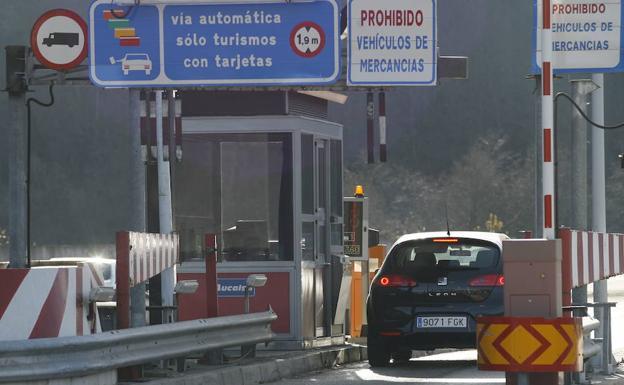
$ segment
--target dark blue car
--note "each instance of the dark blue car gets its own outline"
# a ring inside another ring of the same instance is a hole
[[[504,281],[501,256],[502,240],[509,238],[503,234],[478,232],[453,232],[449,235],[445,232],[416,233],[402,236],[392,247],[372,282],[367,304],[368,332],[368,354],[370,366],[387,366],[391,358],[396,362],[409,360],[412,350],[431,350],[439,348],[476,348],[476,317],[481,316],[495,316],[504,314],[503,295]]]

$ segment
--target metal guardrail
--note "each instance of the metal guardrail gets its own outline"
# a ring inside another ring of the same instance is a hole
[[[612,353],[611,340],[611,308],[616,306],[618,303],[609,302],[604,303],[582,303],[564,307],[564,310],[572,311],[575,316],[582,317],[583,331],[583,349],[584,371],[575,376],[574,382],[578,384],[590,384],[586,377],[587,367],[591,368],[597,360],[600,365],[600,372],[607,374],[613,374],[613,366],[611,362]],[[603,322],[588,316],[587,311],[589,307],[601,309],[603,317]],[[602,337],[598,338],[590,336],[594,332],[601,332]],[[571,383],[571,381],[566,381],[566,384]]]
[[[53,338],[13,341],[3,341],[0,345],[0,382],[40,380],[82,376],[122,367],[131,366],[153,361],[182,357],[221,348],[253,344],[270,341],[275,337],[270,328],[270,323],[277,319],[277,315],[270,310],[265,312],[197,320],[113,331],[86,336]]]
[[[618,304],[610,301],[605,303],[590,303],[578,304],[578,306],[585,308],[591,307],[596,309],[600,309],[603,318],[602,322],[593,318],[585,322],[585,316],[583,324],[584,334],[584,346],[587,345],[584,349],[584,357],[586,359],[601,354],[599,359],[601,372],[605,374],[611,374],[613,371],[611,360],[612,354],[611,331],[611,308]],[[596,331],[600,331],[601,338],[591,338],[590,333]],[[585,350],[588,350],[586,355]]]
[[[582,317],[583,329],[583,359],[587,360],[600,353],[602,349],[601,343],[597,343],[590,337],[591,333],[600,329],[601,324],[599,320],[589,317]]]

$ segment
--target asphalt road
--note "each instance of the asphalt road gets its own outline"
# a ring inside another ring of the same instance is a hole
[[[371,369],[367,362],[363,362],[349,365],[339,368],[312,374],[308,374],[294,379],[288,379],[275,383],[282,385],[307,385],[311,384],[326,385],[337,385],[360,384],[364,385],[405,384],[433,384],[440,385],[447,384],[451,385],[474,384],[488,385],[505,383],[504,374],[499,372],[485,372],[476,370],[476,350],[467,350],[433,355],[412,360],[408,363],[397,366],[391,366],[387,368]]]

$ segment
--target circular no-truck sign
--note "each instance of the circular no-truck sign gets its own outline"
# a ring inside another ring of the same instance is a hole
[[[85,60],[87,53],[87,27],[85,21],[77,14],[71,10],[61,9],[55,9],[46,12],[38,18],[33,27],[31,33],[31,45],[34,55],[45,67],[56,70],[67,70],[75,67]]]
[[[306,21],[295,26],[292,31],[290,37],[290,44],[292,49],[297,55],[308,58],[318,55],[323,49],[325,45],[325,34],[322,28],[314,22]]]

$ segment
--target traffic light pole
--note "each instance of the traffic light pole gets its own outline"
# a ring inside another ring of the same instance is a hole
[[[11,268],[23,268],[27,266],[28,246],[27,236],[28,230],[27,171],[27,152],[28,142],[26,122],[25,92],[9,92],[8,102],[9,142],[9,228],[9,259]]]
[[[572,228],[580,230],[588,230],[588,186],[587,163],[588,159],[587,142],[587,132],[588,124],[577,109],[572,110],[571,125],[572,129],[571,166],[571,220]],[[591,80],[583,79],[576,79],[571,81],[571,91],[574,102],[582,108],[585,114],[587,111],[587,102],[591,93],[595,91],[596,87]],[[587,285],[572,289],[573,304],[581,304],[587,302]]]
[[[605,133],[603,129],[593,126],[591,127],[592,158],[592,183],[591,187],[592,205],[592,230],[596,232],[607,232],[606,219],[606,211],[605,150],[604,137]],[[592,81],[598,87],[592,94],[592,120],[600,125],[604,125],[604,75],[600,73],[592,74]],[[607,278],[594,283],[593,301],[597,303],[603,303],[608,302],[608,289]],[[598,307],[594,309],[596,318],[603,322],[605,316],[602,312],[610,310]],[[604,337],[601,329],[596,331],[596,337]]]
[[[28,179],[28,136],[26,114],[26,93],[27,89],[26,74],[26,62],[28,51],[26,46],[6,46],[6,90],[8,94],[8,122],[9,130],[8,134],[9,184],[9,252],[10,268],[22,268],[27,266],[28,254]]]

